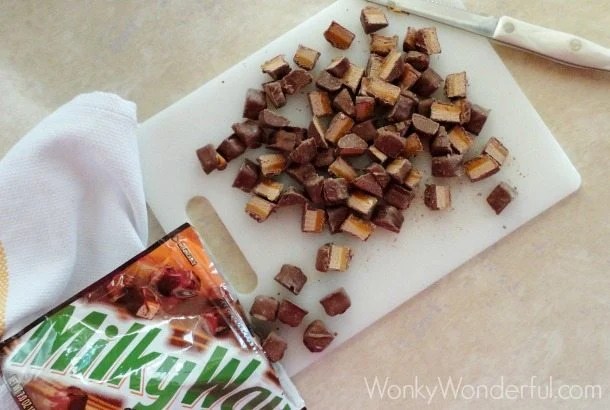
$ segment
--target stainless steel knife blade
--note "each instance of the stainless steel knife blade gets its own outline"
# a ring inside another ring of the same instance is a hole
[[[398,10],[410,13],[478,34],[488,37],[493,38],[499,19],[493,16],[487,16],[474,13],[454,7],[447,6],[433,1],[423,0],[368,0],[368,1],[385,6],[391,9]]]
[[[567,33],[535,25],[507,16],[496,17],[478,14],[454,7],[441,4],[434,0],[367,0],[370,2],[385,6],[392,10],[399,10],[490,38],[495,41],[511,47],[515,47],[550,59],[560,63],[576,67],[610,71],[610,49],[586,39]]]

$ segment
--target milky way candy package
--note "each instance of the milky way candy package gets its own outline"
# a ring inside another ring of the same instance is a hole
[[[184,225],[147,250],[0,344],[2,377],[20,408],[44,410],[179,409],[300,409],[304,407],[300,397],[279,366],[271,365],[249,329],[243,310],[214,264],[196,232],[188,225]]]

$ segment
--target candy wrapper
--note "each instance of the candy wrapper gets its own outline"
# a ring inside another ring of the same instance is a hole
[[[304,403],[279,365],[269,363],[258,341],[252,335],[243,309],[218,270],[195,230],[188,225],[183,225],[147,250],[1,343],[1,374],[19,408],[44,410],[177,409],[303,409]]]

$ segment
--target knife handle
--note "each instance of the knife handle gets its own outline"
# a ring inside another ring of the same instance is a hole
[[[501,16],[492,39],[523,49],[572,65],[602,70],[610,71],[610,49],[580,37],[570,34],[538,26],[507,16]]]

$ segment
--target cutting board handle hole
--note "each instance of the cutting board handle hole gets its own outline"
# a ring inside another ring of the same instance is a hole
[[[205,197],[197,196],[190,199],[186,207],[186,213],[191,223],[202,237],[208,249],[223,275],[238,292],[243,294],[252,292],[257,286],[258,279],[256,274],[233,239],[211,204]],[[206,234],[214,231],[214,235]]]

